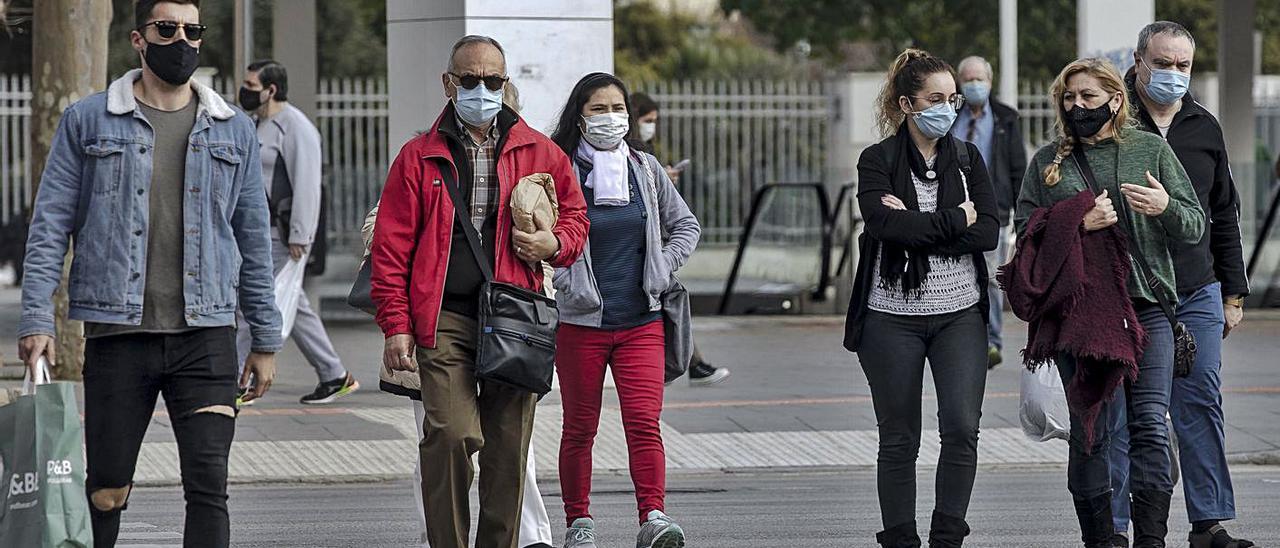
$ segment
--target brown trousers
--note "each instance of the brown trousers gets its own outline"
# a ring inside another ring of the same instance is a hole
[[[471,456],[478,452],[480,475],[479,492],[480,512],[475,547],[480,548],[517,548],[527,454],[531,438],[536,400],[533,394],[494,383],[478,382],[473,374],[477,323],[473,318],[442,310],[437,331],[436,349],[419,348],[417,352],[423,406],[425,411],[424,438],[420,445],[422,468],[422,487],[429,544],[434,548],[466,548],[470,526],[469,490],[476,472]]]

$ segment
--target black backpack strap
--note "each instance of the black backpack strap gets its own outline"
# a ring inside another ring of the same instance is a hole
[[[480,242],[479,236],[468,215],[463,212],[468,207],[461,196],[453,166],[443,159],[435,159],[445,187],[453,204],[455,218],[461,226],[465,235],[469,247],[486,281],[491,282],[495,279],[492,268]]]
[[[948,136],[951,140],[955,148],[960,168],[966,177],[970,176],[972,171],[971,160],[968,149],[967,143],[953,136]]]

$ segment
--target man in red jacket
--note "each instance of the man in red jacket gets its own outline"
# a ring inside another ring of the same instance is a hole
[[[569,267],[581,252],[588,229],[584,200],[568,159],[547,137],[529,127],[513,110],[503,107],[502,98],[507,79],[504,52],[493,38],[467,35],[454,45],[442,85],[450,100],[431,130],[406,143],[388,172],[371,249],[371,295],[377,306],[377,322],[385,334],[384,366],[391,370],[418,371],[421,379],[425,437],[420,446],[428,539],[433,548],[465,548],[470,527],[468,493],[474,474],[471,456],[480,451],[480,510],[476,548],[511,548],[517,543],[527,451],[532,431],[535,400],[533,394],[497,384],[478,382],[472,372],[475,355],[478,293],[484,278],[476,260],[491,262],[496,280],[541,292],[543,273],[526,265],[543,259],[558,267]],[[514,229],[508,204],[513,187],[525,175],[548,172],[555,180],[560,215],[556,225],[528,233]],[[480,234],[483,258],[472,254],[443,182],[442,169],[453,171],[469,214],[465,216]]]

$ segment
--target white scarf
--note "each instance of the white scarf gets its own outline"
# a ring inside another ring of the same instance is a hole
[[[585,182],[585,186],[594,190],[594,204],[598,206],[624,206],[629,204],[630,198],[628,167],[629,148],[624,140],[614,150],[599,150],[588,143],[585,139],[581,139],[576,152],[577,157],[585,160],[593,166]]]

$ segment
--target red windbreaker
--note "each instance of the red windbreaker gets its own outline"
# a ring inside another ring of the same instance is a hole
[[[445,137],[438,130],[443,117],[454,115],[447,108],[429,131],[406,142],[390,167],[380,204],[371,249],[371,296],[377,306],[376,320],[385,335],[414,334],[417,345],[434,349],[452,238],[454,207],[444,186],[437,161],[442,159],[458,173]],[[532,129],[520,118],[506,133],[504,147],[498,152],[497,171],[500,190],[495,247],[494,279],[540,292],[544,274],[531,268],[515,255],[511,242],[512,219],[508,205],[513,187],[522,177],[536,173],[548,173],[554,178],[559,204],[559,219],[553,230],[562,247],[552,266],[567,267],[574,263],[583,249],[589,226],[584,199],[569,158],[546,136]]]

